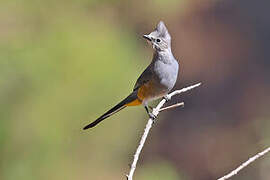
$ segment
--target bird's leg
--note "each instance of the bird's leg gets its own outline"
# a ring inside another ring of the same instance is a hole
[[[146,111],[149,116],[149,118],[151,118],[153,120],[157,119],[156,118],[156,117],[151,111],[150,113],[147,105],[143,106],[145,107]]]
[[[168,94],[163,97],[166,101],[167,102],[171,100],[171,97],[168,96]]]

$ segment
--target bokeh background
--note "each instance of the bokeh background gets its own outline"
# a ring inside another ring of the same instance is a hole
[[[174,102],[185,101],[185,108],[180,108],[161,113],[157,122],[154,126],[144,148],[135,173],[135,180],[211,180],[222,176],[270,144],[270,114],[269,110],[270,100],[270,28],[269,13],[270,1],[234,0],[137,0],[130,1],[113,0],[1,0],[0,5],[0,179],[5,180],[23,179],[32,180],[62,179],[69,180],[79,179],[90,180],[115,180],[124,179],[147,120],[147,115],[142,107],[134,107],[123,110],[95,128],[87,131],[82,131],[83,126],[92,121],[127,95],[131,90],[137,78],[151,60],[152,50],[142,37],[143,34],[151,32],[159,20],[163,20],[171,33],[173,51],[180,63],[181,70],[176,88],[181,88],[202,81],[202,86],[173,99]],[[270,156],[265,156],[231,179],[244,180],[270,180]]]

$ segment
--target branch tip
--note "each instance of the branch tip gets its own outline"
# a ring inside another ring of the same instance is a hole
[[[170,109],[175,108],[181,106],[179,107],[184,107],[184,102],[180,102],[182,103],[177,103],[173,105],[165,107],[160,109],[159,112]]]

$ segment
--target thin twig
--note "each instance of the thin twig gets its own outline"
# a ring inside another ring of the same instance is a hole
[[[254,161],[262,156],[263,156],[270,151],[270,147],[268,147],[268,148],[261,152],[250,158],[245,162],[239,166],[239,167],[232,171],[228,174],[218,179],[219,180],[225,180],[230,178],[235,175],[240,171],[251,163],[254,162]]]
[[[128,175],[126,175],[127,179],[127,180],[131,180],[133,179],[133,175],[135,171],[138,159],[147,137],[151,128],[153,123],[153,119],[151,118],[150,118],[147,123],[146,128],[145,126],[144,132],[139,143],[139,145],[136,150],[133,161],[131,165],[130,170]],[[169,94],[168,94],[167,98],[170,99],[175,95],[180,94],[187,91],[192,89],[201,85],[201,83],[199,83],[182,89],[181,90],[177,90]],[[164,100],[163,98],[156,107],[156,108],[153,109],[152,113],[157,117],[161,109],[166,102],[165,98]]]
[[[182,103],[177,103],[173,105],[165,107],[160,109],[159,112],[173,108],[179,107],[180,106],[184,106],[184,102],[180,102]]]

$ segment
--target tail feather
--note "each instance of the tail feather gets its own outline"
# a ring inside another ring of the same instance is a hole
[[[100,117],[93,122],[83,128],[83,130],[85,130],[91,128],[95,126],[102,121],[107,118],[121,110],[125,108],[127,104],[137,99],[137,92],[134,91],[134,92],[130,94],[130,95],[115,106],[111,109],[105,113]]]

